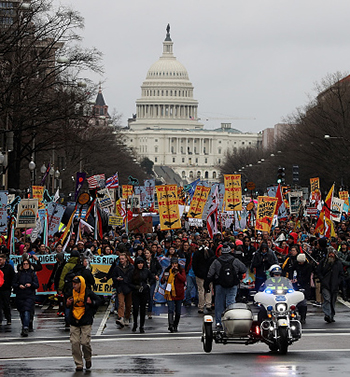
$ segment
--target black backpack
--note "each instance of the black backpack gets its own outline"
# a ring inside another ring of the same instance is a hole
[[[230,258],[229,260],[223,260],[219,258],[218,259],[219,263],[220,262],[221,266],[218,279],[217,280],[217,284],[218,284],[225,288],[231,288],[234,286],[239,284],[239,280],[235,269],[233,265],[233,263],[234,259]]]
[[[73,278],[78,275],[77,274],[73,269],[66,274],[64,280],[64,284],[63,293],[67,296],[71,296],[73,292]]]

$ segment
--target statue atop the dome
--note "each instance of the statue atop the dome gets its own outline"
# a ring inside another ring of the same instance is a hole
[[[170,34],[170,24],[168,23],[166,28],[167,34]]]

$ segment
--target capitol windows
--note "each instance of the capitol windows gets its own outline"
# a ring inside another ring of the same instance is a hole
[[[168,90],[166,90],[166,96],[168,96]]]
[[[215,170],[212,174],[212,178],[215,179],[216,179],[216,174]]]
[[[198,164],[198,158],[196,158],[195,161],[196,164]]]
[[[185,158],[182,158],[182,163],[185,163]]]
[[[172,90],[171,92],[170,90],[170,96],[174,95],[173,94]]]
[[[155,146],[155,153],[158,153],[158,146]]]
[[[184,171],[182,171],[182,178],[185,179],[186,177],[186,172]]]
[[[246,143],[243,141],[242,144],[243,145]]]
[[[163,97],[164,95],[164,91],[162,89],[161,94]]]
[[[172,158],[172,162],[175,163],[176,161],[176,159],[174,158]]]
[[[201,172],[199,171],[197,171],[197,178],[200,178],[201,174]]]
[[[209,163],[208,162],[208,159],[206,157],[205,159],[205,164]]]
[[[158,142],[158,139],[155,139],[155,142]]]
[[[209,178],[209,174],[208,171],[205,171],[204,178],[207,179]]]
[[[190,180],[192,178],[193,180],[193,171],[191,171],[190,170],[189,175]]]
[[[221,159],[218,159],[218,164],[221,164]]]
[[[155,162],[158,162],[158,158],[156,156],[155,158]]]
[[[218,154],[221,154],[221,148],[218,149]]]

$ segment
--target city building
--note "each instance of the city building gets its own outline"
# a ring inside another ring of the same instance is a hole
[[[228,149],[252,146],[261,147],[261,135],[254,133],[244,133],[231,127],[231,123],[223,123],[216,129],[205,129],[198,116],[198,102],[194,97],[194,89],[186,69],[175,57],[173,51],[173,42],[170,36],[170,26],[168,25],[165,39],[163,43],[163,54],[148,70],[146,78],[141,87],[141,98],[136,100],[136,113],[129,119],[128,127],[122,130],[123,141],[136,152],[140,160],[146,157],[154,162],[155,171],[159,171],[158,167],[166,166],[178,174],[184,184],[198,178],[212,182],[219,180],[219,168],[225,157],[225,153]]]

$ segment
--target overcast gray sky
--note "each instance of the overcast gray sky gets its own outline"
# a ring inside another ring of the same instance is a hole
[[[100,78],[91,76],[97,83],[102,79],[104,96],[111,112],[115,108],[123,117],[123,125],[135,110],[135,100],[141,96],[141,86],[151,65],[161,56],[166,24],[170,23],[175,56],[186,68],[194,88],[194,96],[199,102],[199,115],[207,128],[218,127],[222,121],[231,121],[233,126],[245,132],[257,132],[281,122],[283,118],[308,102],[307,93],[313,94],[314,83],[320,81],[327,73],[348,72],[350,63],[349,30],[350,1],[342,0],[323,1],[317,0],[219,0],[215,1],[201,0],[55,0],[56,4],[70,5],[81,13],[85,20],[85,29],[82,34],[84,47],[98,47],[103,54],[104,75]],[[220,117],[235,118],[255,118],[255,120],[213,120]]]

